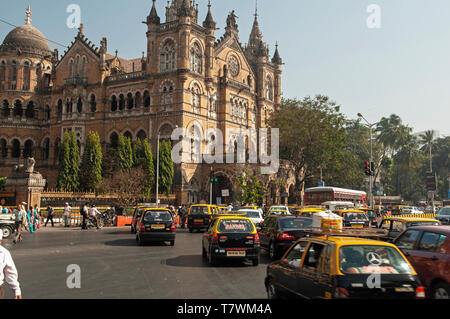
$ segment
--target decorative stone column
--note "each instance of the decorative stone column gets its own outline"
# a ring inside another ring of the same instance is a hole
[[[7,178],[5,185],[6,191],[14,192],[16,197],[16,205],[26,201],[27,205],[27,209],[33,207],[37,204],[40,208],[41,193],[45,187],[46,181],[39,172],[34,171],[35,162],[34,158],[25,158],[25,165],[16,165],[11,174]]]

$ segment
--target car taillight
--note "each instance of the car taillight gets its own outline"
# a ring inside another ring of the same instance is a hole
[[[260,239],[258,234],[256,233],[254,237],[254,242],[256,246],[257,244],[257,247],[260,243]]]
[[[176,230],[175,223],[172,223],[171,228],[171,232],[175,232]]]
[[[227,236],[220,236],[220,242],[224,242],[227,241],[228,237],[227,239]]]
[[[218,233],[214,233],[211,240],[213,244],[214,243],[218,243],[219,239],[218,235],[216,234]]]
[[[345,288],[337,288],[334,295],[335,298],[349,298],[350,296],[348,292]]]
[[[281,240],[296,240],[296,237],[287,233],[283,233],[279,235],[278,239]]]
[[[140,225],[140,230],[141,232],[145,232],[145,225],[146,224],[142,223]]]
[[[425,288],[423,286],[419,286],[418,288],[417,286],[416,293],[416,298],[419,299],[424,299],[425,297]]]

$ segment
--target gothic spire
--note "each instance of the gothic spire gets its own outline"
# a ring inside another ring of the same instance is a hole
[[[32,19],[31,18],[31,8],[29,4],[26,11],[26,18],[25,20],[26,24],[31,24]]]
[[[272,59],[272,63],[274,63],[280,65],[282,64],[282,60],[279,53],[278,48],[278,41],[276,44],[276,49],[274,55]]]
[[[156,6],[155,4],[156,0],[153,0],[153,5],[150,13],[148,17],[147,16],[147,21],[148,25],[149,23],[160,24],[160,18],[157,13]]]
[[[251,46],[255,46],[255,47],[259,46],[259,42],[261,42],[263,37],[262,38],[262,33],[259,27],[258,18],[258,9],[256,4],[255,14],[254,15],[255,17],[252,29],[249,40],[249,45]]]
[[[211,29],[215,29],[216,27],[216,23],[213,18],[212,16],[211,9],[211,1],[209,0],[208,3],[208,12],[205,20],[203,23],[203,27]]]

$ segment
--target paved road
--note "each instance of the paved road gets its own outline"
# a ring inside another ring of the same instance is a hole
[[[191,234],[184,230],[178,230],[175,246],[171,248],[168,244],[152,244],[145,246],[138,246],[135,241],[135,236],[129,232],[129,227],[82,231],[78,229],[53,228],[42,229],[32,235],[27,233],[23,242],[15,246],[9,239],[4,241],[3,246],[10,250],[19,272],[19,276],[24,298],[46,299],[51,298],[77,299],[81,298],[94,299],[108,298],[133,299],[179,299],[266,298],[264,279],[267,265],[270,261],[263,253],[259,267],[254,267],[249,263],[234,262],[224,264],[218,267],[210,267],[201,257],[201,242],[202,234],[198,233]],[[81,270],[81,289],[68,289],[66,282],[71,273],[66,272],[67,266],[73,264],[79,265]],[[12,298],[11,290],[6,287],[6,298]]]

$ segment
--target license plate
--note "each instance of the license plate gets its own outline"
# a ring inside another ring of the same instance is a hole
[[[203,223],[203,220],[199,219],[197,219],[193,221],[195,222],[193,223]]]
[[[413,292],[414,290],[414,288],[408,287],[404,287],[400,288],[395,288],[395,291],[398,292]]]
[[[154,229],[165,229],[165,225],[152,225],[151,228]]]
[[[359,224],[353,224],[352,227],[355,228],[363,228],[363,225]]]
[[[232,257],[245,257],[246,255],[246,251],[227,251],[227,256]]]

